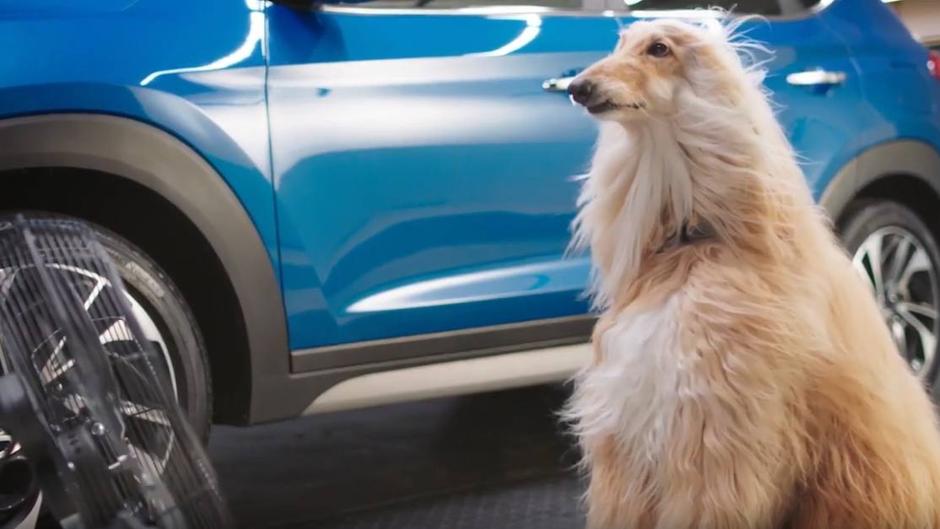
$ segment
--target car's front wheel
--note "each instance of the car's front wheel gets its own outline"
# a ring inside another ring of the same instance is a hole
[[[928,386],[932,386],[937,373],[940,300],[940,256],[934,234],[914,212],[897,202],[881,200],[859,202],[842,225],[843,239],[857,269],[868,281],[882,309],[886,324],[897,347],[912,369]]]
[[[156,262],[127,240],[101,226],[88,224],[114,263],[126,289],[126,296],[130,308],[140,323],[143,336],[159,354],[168,369],[169,384],[196,433],[203,439],[207,438],[211,416],[211,389],[205,345],[196,321],[182,294]],[[169,426],[162,414],[138,403],[125,402],[121,410],[126,419],[154,432],[154,438],[163,438],[155,433]],[[72,267],[63,267],[60,273],[69,273],[69,281],[86,283],[89,298],[83,301],[87,309],[94,304],[96,293],[103,288],[110,288],[110,283],[93,272]],[[110,337],[106,328],[101,338],[104,345]],[[42,214],[32,214],[26,216],[42,216]],[[153,452],[155,447],[146,447]]]

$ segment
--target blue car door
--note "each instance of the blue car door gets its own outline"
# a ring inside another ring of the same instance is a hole
[[[564,259],[578,185],[574,178],[586,171],[597,126],[566,98],[563,79],[608,53],[616,42],[619,26],[639,17],[704,15],[686,12],[637,12],[621,17],[568,5],[517,8],[491,4],[454,7],[436,1],[418,8],[399,0],[383,0],[314,10],[275,5],[268,9],[269,59],[268,98],[284,293],[292,348],[296,350],[468,328],[582,316],[588,307],[581,295],[589,272],[586,258]],[[810,158],[851,132],[851,124],[836,115],[836,92],[849,89],[846,79],[821,84],[810,73],[787,82],[787,75],[808,71],[842,72],[850,78],[850,60],[819,17],[801,12],[800,16],[749,24],[748,30],[780,52],[768,81],[783,106],[783,117],[797,144]],[[755,12],[773,15],[791,0],[750,1]],[[687,7],[696,1],[634,0],[638,7]],[[336,366],[310,361],[299,370]],[[406,347],[381,360],[414,353]],[[351,354],[348,363],[380,359],[360,359]]]
[[[556,86],[549,79],[561,78],[605,55],[616,43],[618,27],[615,18],[534,8],[438,9],[433,3],[425,8],[397,9],[388,5],[412,5],[401,1],[327,7],[314,11],[274,5],[268,13],[270,40],[269,105],[285,300],[293,349],[585,314],[587,305],[579,296],[588,275],[585,259],[564,260],[578,183],[573,178],[585,170],[596,133],[595,125],[567,100],[563,82]]]

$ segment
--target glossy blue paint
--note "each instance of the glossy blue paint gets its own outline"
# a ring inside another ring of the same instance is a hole
[[[848,145],[833,144],[831,157],[837,162],[842,158],[842,151],[858,153],[877,144],[901,138],[919,140],[940,147],[940,82],[930,76],[927,67],[927,50],[912,39],[909,32],[887,7],[880,2],[865,1],[856,5],[852,2],[838,2],[827,11],[825,20],[843,39],[856,66],[860,95],[853,110],[857,124],[856,133]]]
[[[264,83],[265,74],[263,2],[252,0],[202,0],[197,10],[184,0],[30,0],[0,0],[0,95],[0,118],[48,113],[79,112],[110,114],[132,118],[168,131],[190,145],[219,172],[248,211],[275,265],[279,258],[270,169]]]
[[[613,47],[619,26],[650,14],[627,17],[551,12],[539,9],[406,13],[371,9],[368,3],[309,12],[254,0],[203,0],[197,9],[183,0],[0,0],[0,118],[54,112],[94,112],[130,117],[174,133],[213,165],[246,207],[281,277],[292,349],[585,313],[587,305],[580,297],[589,270],[584,257],[563,258],[577,187],[574,177],[586,171],[596,126],[561,94],[543,92],[542,80],[577,72]],[[845,162],[867,149],[890,139],[915,138],[940,146],[940,86],[925,70],[926,53],[878,0],[837,0],[820,13],[800,18],[749,22],[744,30],[774,51],[765,85],[772,90],[789,137],[803,157],[807,179],[818,197]],[[794,87],[785,82],[788,74],[816,68],[845,72],[846,83],[824,90]]]
[[[577,187],[574,177],[584,171],[596,129],[562,94],[543,92],[542,81],[601,58],[616,40],[617,24],[612,18],[523,15],[366,15],[337,12],[301,13],[275,6],[268,12],[271,26],[270,113],[283,262],[282,268],[293,348],[585,313],[586,302],[579,297],[589,269],[585,260],[573,263],[560,259],[566,247]],[[279,32],[282,26],[311,28],[320,38],[295,40],[296,31]]]

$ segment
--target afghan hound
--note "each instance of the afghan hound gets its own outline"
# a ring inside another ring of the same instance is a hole
[[[581,72],[568,88],[572,98],[602,123],[596,152],[580,196],[573,244],[590,249],[594,270],[592,294],[601,315],[594,331],[594,359],[576,378],[576,388],[566,411],[581,442],[590,479],[587,495],[588,526],[593,529],[940,529],[940,437],[929,397],[896,350],[871,291],[839,245],[824,214],[814,203],[792,149],[762,88],[759,68],[748,64],[745,47],[726,26],[661,20],[636,22],[623,32],[613,53]]]

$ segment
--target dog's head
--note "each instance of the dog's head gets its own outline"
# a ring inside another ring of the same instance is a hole
[[[636,21],[622,34],[613,52],[578,75],[569,86],[571,97],[598,119],[608,122],[601,127],[593,163],[579,197],[580,211],[575,222],[575,247],[590,246],[597,273],[593,292],[600,307],[610,304],[637,278],[646,257],[659,254],[674,235],[689,226],[706,226],[714,239],[747,251],[779,252],[785,245],[773,241],[792,240],[781,220],[802,210],[795,203],[812,210],[812,200],[783,130],[777,122],[762,83],[761,58],[770,51],[736,31],[749,19],[728,20],[721,11],[700,11],[696,24],[672,20]]]
[[[568,90],[573,101],[583,106],[595,117],[602,120],[624,122],[672,115],[681,110],[682,103],[680,95],[686,90],[703,96],[710,93],[726,102],[733,97],[737,80],[735,74],[746,74],[725,37],[724,28],[713,19],[714,27],[696,25],[674,20],[638,21],[622,32],[615,49],[610,55],[587,68],[572,81]]]

